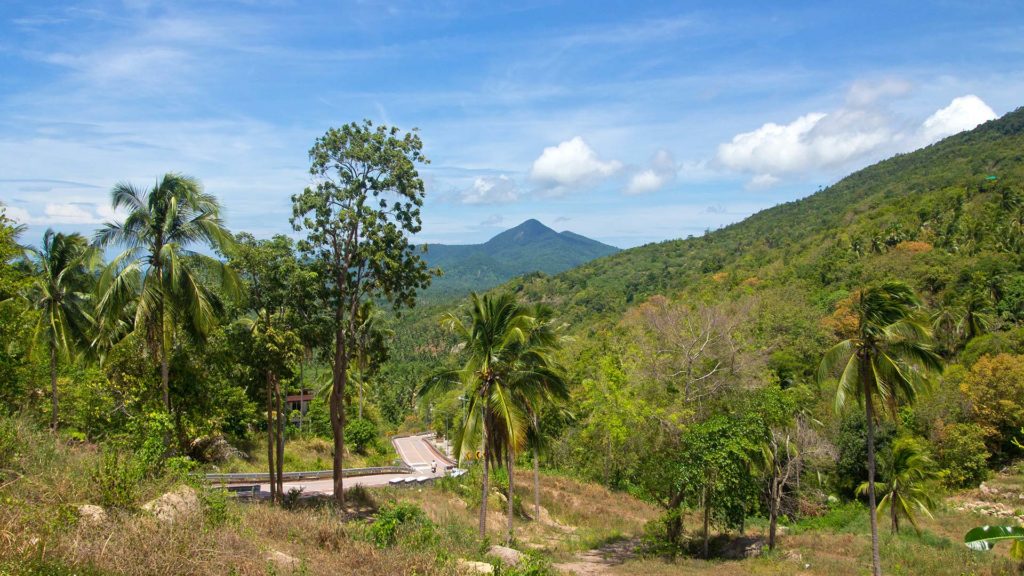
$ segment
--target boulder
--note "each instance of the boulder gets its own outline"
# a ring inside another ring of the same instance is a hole
[[[500,559],[504,565],[516,567],[525,559],[525,555],[521,552],[504,546],[494,545],[488,549],[488,555],[493,556]]]
[[[495,571],[493,565],[485,562],[472,561],[464,559],[459,559],[457,565],[460,569],[461,572],[485,574],[491,574]]]
[[[79,505],[77,510],[80,522],[87,525],[94,526],[100,526],[108,523],[108,516],[105,510],[100,506],[88,504]]]
[[[265,558],[266,561],[278,570],[290,572],[297,570],[301,567],[301,561],[294,557],[279,551],[274,550],[270,550]]]
[[[182,486],[177,489],[167,493],[143,505],[142,509],[153,514],[161,521],[172,522],[181,517],[200,512],[200,502],[195,490],[188,486]]]

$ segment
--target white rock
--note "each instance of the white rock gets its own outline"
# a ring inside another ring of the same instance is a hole
[[[274,550],[270,550],[265,558],[268,563],[272,564],[278,569],[289,571],[293,571],[299,569],[301,565],[301,561],[298,559],[282,552]]]
[[[80,521],[84,524],[98,526],[106,524],[108,520],[108,516],[105,510],[100,506],[88,504],[78,505],[78,514]]]
[[[491,574],[495,571],[493,565],[483,562],[472,561],[464,559],[459,559],[457,563],[458,566],[462,571],[483,574]]]
[[[504,546],[494,545],[488,549],[488,555],[501,559],[502,563],[507,566],[517,566],[524,560],[525,556],[522,552]]]
[[[143,505],[142,509],[153,514],[161,521],[172,522],[182,516],[198,513],[200,509],[200,503],[195,490],[188,486],[182,486],[177,489],[167,493]]]

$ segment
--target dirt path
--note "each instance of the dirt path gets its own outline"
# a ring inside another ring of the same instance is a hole
[[[572,561],[557,564],[553,567],[564,573],[580,576],[599,576],[611,574],[611,568],[622,564],[635,556],[635,549],[639,543],[639,539],[621,540],[608,544],[597,549],[588,550],[577,554]]]

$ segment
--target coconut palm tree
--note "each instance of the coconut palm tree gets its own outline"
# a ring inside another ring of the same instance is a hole
[[[920,390],[928,385],[929,372],[941,369],[941,361],[933,349],[930,328],[916,315],[921,303],[908,286],[900,282],[889,281],[863,290],[855,299],[854,310],[858,319],[855,333],[849,338],[833,346],[823,357],[818,370],[818,381],[824,381],[836,372],[840,373],[835,402],[837,410],[842,409],[853,396],[864,405],[867,420],[868,496],[871,518],[873,574],[881,575],[876,510],[875,471],[875,436],[876,402],[894,415],[899,402],[913,402]]]
[[[561,327],[554,327],[553,312],[549,307],[538,304],[528,311],[532,321],[525,341],[514,345],[513,356],[515,360],[506,381],[515,405],[527,418],[527,427],[525,431],[525,445],[533,450],[534,466],[535,513],[539,513],[539,469],[537,457],[538,450],[545,440],[540,425],[540,413],[551,401],[568,399],[568,387],[563,374],[554,361],[554,352],[560,347],[562,340],[558,333]],[[514,450],[506,450],[507,468],[509,476],[508,525],[507,539],[510,543],[514,536]]]
[[[100,262],[100,252],[89,246],[88,242],[80,233],[64,234],[48,229],[44,235],[41,249],[27,248],[26,252],[33,269],[33,279],[30,289],[30,298],[35,308],[40,312],[33,333],[33,342],[45,341],[48,348],[51,391],[51,429],[56,431],[59,420],[57,382],[58,357],[68,360],[76,350],[87,348],[89,327],[92,322],[90,311],[90,290],[93,279],[91,272]]]
[[[490,466],[507,463],[509,454],[520,448],[525,441],[526,419],[509,386],[517,385],[525,389],[523,354],[534,320],[510,293],[494,296],[471,293],[469,318],[465,320],[455,313],[444,314],[440,324],[454,333],[460,340],[455,350],[464,354],[466,360],[461,368],[437,373],[428,378],[421,390],[422,395],[429,395],[436,389],[460,385],[466,400],[465,417],[455,436],[455,450],[460,462],[482,449],[483,480],[481,488],[479,529],[481,538],[485,535],[487,523],[487,496]]]
[[[98,310],[104,319],[115,317],[130,301],[135,303],[134,329],[143,331],[160,361],[162,396],[165,409],[171,411],[169,387],[169,360],[176,325],[180,325],[187,336],[201,340],[208,334],[223,310],[222,295],[237,295],[240,291],[239,279],[230,268],[218,259],[192,251],[194,247],[207,247],[225,254],[233,244],[233,238],[224,225],[220,215],[221,208],[215,197],[203,191],[197,179],[169,172],[148,191],[127,183],[119,183],[111,191],[112,207],[128,213],[123,221],[107,223],[96,233],[94,242],[98,247],[121,246],[125,250],[114,258],[100,277]],[[220,294],[206,284],[210,279],[218,286]]]
[[[880,456],[881,463],[880,470],[884,482],[876,482],[876,491],[883,495],[878,505],[878,514],[888,509],[891,517],[891,529],[894,534],[899,532],[899,520],[901,516],[907,519],[919,535],[920,531],[916,519],[914,509],[918,509],[931,517],[930,511],[936,504],[931,495],[933,491],[933,482],[938,478],[933,462],[919,444],[908,438],[899,438],[886,450]],[[867,483],[862,483],[857,489],[858,494],[864,494],[869,488]]]

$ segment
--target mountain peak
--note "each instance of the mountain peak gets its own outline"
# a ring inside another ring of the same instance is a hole
[[[506,244],[512,243],[519,244],[528,243],[545,237],[559,235],[554,230],[546,226],[536,219],[529,219],[512,228],[500,233],[489,240],[485,245]]]

